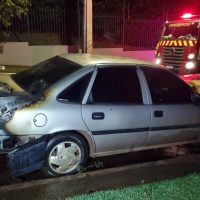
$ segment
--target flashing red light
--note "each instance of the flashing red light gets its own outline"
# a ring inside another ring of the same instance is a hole
[[[186,13],[182,15],[181,18],[185,19],[189,19],[195,16],[196,15],[192,15],[191,13]]]

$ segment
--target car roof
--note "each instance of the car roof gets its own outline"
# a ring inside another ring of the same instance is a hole
[[[83,54],[78,53],[74,54],[70,54],[60,55],[60,57],[67,59],[71,61],[79,64],[80,65],[85,66],[97,64],[145,64],[152,65],[152,63],[147,61],[135,59],[125,57],[111,56],[106,55],[90,54]]]

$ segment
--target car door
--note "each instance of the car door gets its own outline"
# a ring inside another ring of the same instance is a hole
[[[200,106],[194,105],[191,99],[191,88],[182,80],[177,76],[166,70],[159,69],[153,68],[144,68],[143,71],[145,75],[151,96],[151,127],[149,136],[146,145],[154,145],[172,143],[193,141],[198,139],[200,135]]]
[[[96,146],[96,153],[108,153],[127,150],[131,148],[143,145],[148,135],[150,123],[150,110],[149,106],[143,104],[143,100],[144,96],[141,89],[136,67],[120,66],[102,66],[97,69],[95,77],[91,87],[91,91],[88,93],[89,97],[87,103],[82,106],[82,116],[86,125],[93,135]]]

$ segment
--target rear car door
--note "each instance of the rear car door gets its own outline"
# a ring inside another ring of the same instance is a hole
[[[138,76],[136,67],[124,66],[100,66],[96,71],[96,76],[94,73],[94,81],[92,84],[91,89],[88,93],[88,99],[87,103],[82,105],[82,115],[84,122],[93,135],[96,146],[96,153],[107,153],[117,151],[129,150],[131,148],[143,145],[148,135],[150,123],[150,110],[149,105],[144,105],[143,102],[144,94],[143,94]]]
[[[193,141],[198,139],[200,135],[200,106],[195,105],[192,103],[191,96],[192,91],[190,87],[182,80],[174,74],[168,71],[157,68],[143,68],[144,75],[145,75],[151,96],[151,127],[149,136],[146,145],[154,145],[172,143]]]

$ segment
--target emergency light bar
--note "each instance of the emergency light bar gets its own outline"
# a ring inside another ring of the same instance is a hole
[[[196,15],[192,15],[191,13],[186,13],[182,15],[181,18],[185,19],[189,19],[195,16]]]

